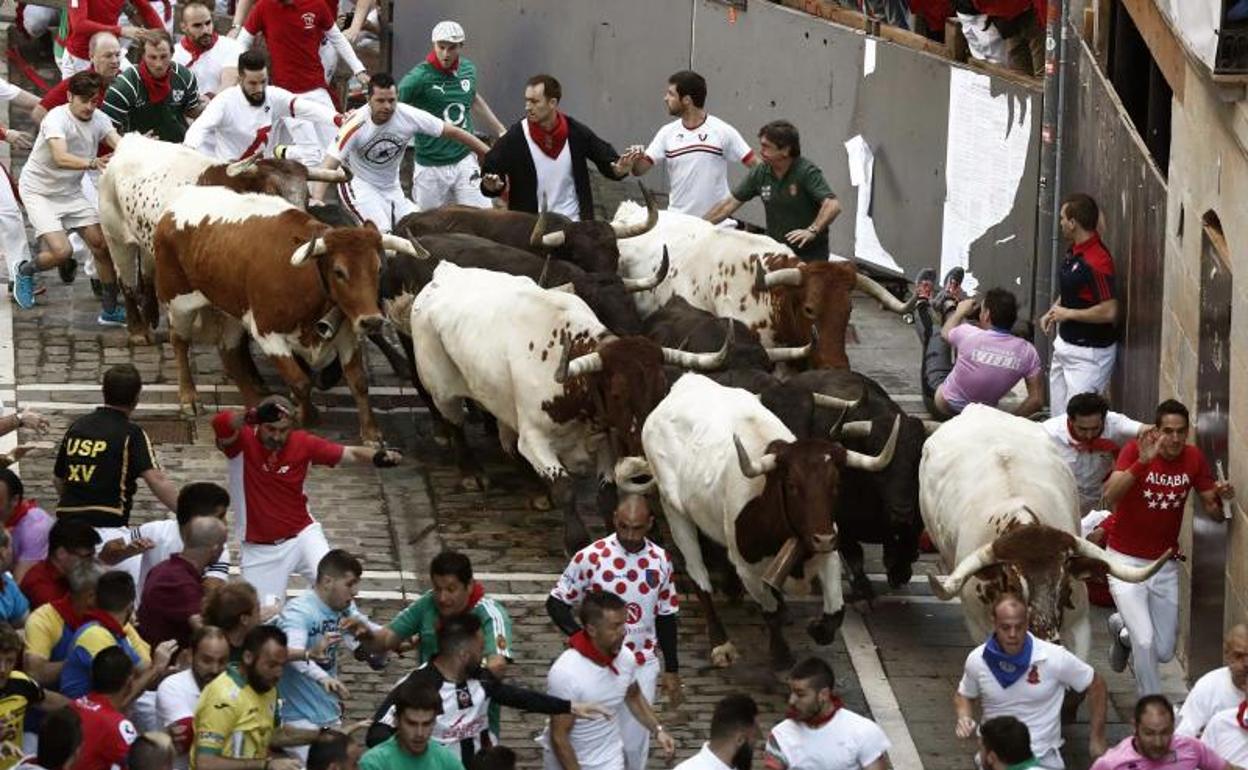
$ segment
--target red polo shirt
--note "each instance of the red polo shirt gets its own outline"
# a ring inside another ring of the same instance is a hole
[[[189,617],[201,613],[204,594],[201,571],[192,563],[179,554],[174,554],[170,558],[154,567],[146,578],[137,615],[140,635],[153,647],[168,639],[175,639],[181,649],[189,649],[191,633]]]
[[[118,21],[126,0],[81,0],[68,4],[68,34],[62,45],[79,59],[89,59],[89,43],[92,36],[101,31],[108,31],[120,38],[121,30]],[[147,0],[132,0],[147,29],[164,29],[164,23],[160,16],[151,6]]]
[[[129,748],[138,737],[137,729],[122,713],[116,710],[106,696],[96,693],[90,693],[71,702],[71,706],[81,719],[82,727],[82,749],[77,761],[68,770],[110,770],[115,767],[125,767]]]
[[[296,94],[326,88],[324,68],[321,63],[319,50],[321,42],[328,30],[335,25],[335,19],[325,0],[294,0],[288,4],[275,0],[258,0],[249,13],[243,28],[253,35],[264,34],[271,61],[271,82]]]
[[[1136,481],[1120,500],[1107,526],[1109,547],[1118,552],[1142,559],[1156,559],[1169,548],[1177,548],[1177,541],[1184,515],[1186,498],[1193,487],[1200,493],[1213,488],[1215,483],[1203,453],[1194,445],[1186,445],[1176,460],[1167,460],[1159,455],[1144,469],[1136,474]],[[1115,470],[1130,470],[1139,459],[1138,443],[1132,439],[1120,452]]]
[[[22,579],[19,587],[28,600],[32,611],[45,604],[68,595],[70,590],[67,580],[64,574],[50,562],[45,559],[34,564],[25,574]]]

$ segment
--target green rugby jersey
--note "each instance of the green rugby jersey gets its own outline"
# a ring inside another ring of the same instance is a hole
[[[154,131],[157,138],[171,143],[182,143],[188,126],[184,118],[186,111],[198,105],[199,99],[195,75],[182,64],[170,61],[171,94],[160,104],[149,104],[148,94],[137,67],[124,70],[114,79],[100,108],[113,122],[119,133]]]
[[[426,111],[468,132],[473,133],[471,109],[477,90],[476,68],[470,59],[461,57],[454,73],[449,75],[425,61],[414,68],[403,77],[398,88],[398,97],[400,101]],[[416,162],[423,166],[443,166],[455,164],[469,154],[470,150],[462,144],[452,139],[419,135],[415,137]]]

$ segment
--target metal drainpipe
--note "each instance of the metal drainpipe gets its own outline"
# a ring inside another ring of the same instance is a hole
[[[1062,109],[1064,93],[1066,37],[1064,33],[1069,12],[1067,0],[1049,0],[1046,14],[1045,69],[1041,139],[1042,143],[1038,203],[1037,232],[1038,236],[1032,274],[1033,286],[1032,311],[1035,317],[1049,308],[1056,285],[1060,251],[1060,228],[1057,223],[1060,212],[1062,141]],[[1043,238],[1047,227],[1050,238],[1047,250]]]
[[[1052,233],[1051,256],[1051,277],[1053,290],[1057,290],[1059,272],[1062,259],[1062,238],[1059,221],[1063,191],[1062,184],[1062,165],[1064,154],[1064,111],[1067,80],[1068,46],[1070,23],[1070,0],[1059,0],[1061,7],[1059,24],[1060,30],[1057,70],[1056,77],[1057,85],[1055,160],[1054,166],[1053,207],[1051,223]]]

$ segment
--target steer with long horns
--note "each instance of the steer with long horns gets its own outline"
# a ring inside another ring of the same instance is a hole
[[[818,644],[831,644],[844,616],[840,560],[837,554],[836,499],[842,468],[878,471],[889,465],[896,445],[898,424],[881,452],[873,457],[846,449],[829,438],[798,438],[749,391],[721,386],[707,377],[687,373],[677,381],[666,398],[651,413],[642,430],[642,444],[654,475],[665,516],[707,616],[713,664],[727,667],[739,656],[716,613],[711,598],[712,587],[698,538],[699,532],[727,549],[728,557],[751,597],[762,607],[769,630],[771,664],[780,669],[792,664],[792,655],[782,632],[781,603],[775,591],[798,562],[807,562],[807,574],[819,574],[823,592],[823,615],[807,628]]]
[[[961,596],[965,622],[972,641],[981,643],[993,629],[990,609],[994,599],[1006,590],[1022,595],[1030,610],[1031,631],[1039,638],[1067,644],[1079,658],[1088,659],[1091,643],[1087,593],[1083,580],[1104,572],[1127,582],[1142,582],[1162,567],[1171,556],[1170,552],[1140,568],[1079,537],[1079,499],[1073,476],[1039,424],[986,406],[973,404],[926,439],[920,470],[920,506],[926,527],[950,575],[930,578],[932,589],[943,600]]]
[[[582,300],[570,293],[539,288],[531,279],[442,262],[414,300],[398,301],[387,307],[388,316],[413,340],[417,374],[432,401],[435,411],[451,425],[451,437],[464,478],[472,487],[486,482],[462,441],[463,399],[473,399],[497,419],[501,442],[506,450],[518,452],[550,487],[551,498],[565,507],[565,545],[572,553],[589,539],[574,509],[572,475],[596,473],[604,486],[612,486],[619,458],[641,455],[641,427],[651,409],[668,393],[664,364],[706,370],[722,365],[727,351],[699,354],[664,348],[643,337],[613,335]],[[644,485],[651,471],[634,463],[618,475]]]

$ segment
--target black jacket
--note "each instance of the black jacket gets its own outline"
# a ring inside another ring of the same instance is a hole
[[[482,173],[500,175],[510,186],[508,205],[509,210],[539,213],[536,169],[530,152],[523,119],[511,125],[503,137],[496,142],[484,159]],[[572,172],[582,221],[594,219],[592,191],[586,161],[591,160],[603,175],[614,180],[624,179],[628,174],[617,175],[610,166],[619,158],[619,153],[608,143],[583,124],[568,116],[568,141]],[[495,198],[500,193],[492,193],[483,186],[482,193]]]

